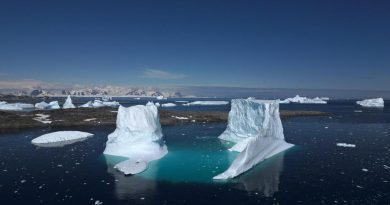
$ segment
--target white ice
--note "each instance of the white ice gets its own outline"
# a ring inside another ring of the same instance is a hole
[[[384,106],[384,102],[383,98],[376,98],[374,99],[368,99],[360,101],[357,101],[356,103],[364,107],[370,107],[383,108]]]
[[[93,134],[85,132],[75,131],[56,131],[58,132],[54,132],[42,135],[41,136],[36,138],[31,141],[32,143],[37,145],[44,144],[56,143],[66,141],[74,141],[88,138],[89,137],[93,136]]]
[[[162,107],[174,107],[177,105],[173,103],[165,103],[160,106]]]
[[[116,130],[108,136],[108,140],[103,154],[126,157],[133,160],[142,161],[149,163],[150,161],[159,159],[166,155],[168,151],[162,140],[163,136],[159,119],[157,107],[152,103],[148,103],[146,106],[142,105],[138,105],[126,108],[122,106],[119,106],[116,123]]]
[[[40,114],[35,114],[36,117],[32,118],[35,120],[45,124],[50,124],[53,122],[49,119],[50,115]]]
[[[323,99],[329,99],[325,97],[319,98],[320,97],[312,98],[302,97],[298,95],[296,95],[296,96],[292,98],[288,98],[282,101],[279,102],[282,104],[296,103],[307,104],[327,104],[327,101]]]
[[[144,161],[132,159],[128,159],[128,160],[123,161],[115,165],[114,168],[123,173],[126,175],[133,174],[133,175],[136,174],[140,173],[147,169],[148,165],[148,163]]]
[[[160,107],[160,103],[158,102],[156,102],[155,105],[156,107]]]
[[[294,145],[285,142],[282,125],[279,112],[279,101],[271,101],[247,99],[233,99],[230,113],[229,114],[227,129],[218,138],[237,143],[229,150],[241,152],[226,171],[214,177],[214,179],[224,179],[233,178],[247,171],[257,164],[264,160],[290,148]]]
[[[195,101],[193,102],[182,104],[186,106],[197,105],[226,105],[230,103],[227,101]]]
[[[70,109],[75,108],[74,103],[73,105],[72,100],[70,96],[68,95],[66,100],[63,105],[63,109]]]
[[[5,101],[1,101],[3,102],[0,102],[0,110],[5,110],[18,111],[22,111],[24,109],[29,109],[34,108],[34,105],[33,104],[21,103],[6,103]]]
[[[336,145],[342,147],[349,147],[354,148],[357,146],[354,144],[341,143],[337,143]]]

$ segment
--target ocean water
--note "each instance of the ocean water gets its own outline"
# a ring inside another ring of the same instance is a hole
[[[32,139],[42,134],[56,130],[34,129],[0,135],[0,204],[94,204],[97,199],[105,204],[390,204],[390,109],[387,101],[384,109],[368,109],[359,107],[352,101],[332,101],[327,105],[281,105],[281,109],[298,110],[319,110],[329,112],[332,116],[320,117],[307,117],[293,118],[283,121],[286,140],[296,146],[265,161],[246,173],[232,180],[222,181],[213,181],[212,177],[226,169],[236,155],[225,150],[231,145],[220,141],[217,137],[226,128],[226,123],[205,124],[201,123],[184,124],[176,126],[163,127],[164,136],[169,152],[164,159],[151,163],[148,170],[136,176],[124,176],[112,168],[115,163],[124,159],[102,155],[107,137],[114,129],[110,127],[88,128],[66,128],[94,133],[95,136],[84,141],[62,147],[47,148],[37,147],[29,143]],[[180,106],[172,109],[214,110],[229,110],[229,106],[200,106],[188,107]],[[335,143],[347,143],[356,144],[355,148],[338,147]]]

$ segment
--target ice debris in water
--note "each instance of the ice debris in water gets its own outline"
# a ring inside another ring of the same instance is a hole
[[[138,105],[126,108],[122,106],[119,106],[116,123],[116,130],[108,136],[108,140],[103,154],[126,157],[131,161],[120,163],[115,166],[118,170],[127,173],[135,173],[147,167],[141,165],[145,163],[147,165],[150,161],[159,159],[166,155],[168,151],[162,140],[163,136],[159,119],[157,107],[153,103],[149,102],[146,106],[142,105]]]
[[[359,105],[363,106],[364,107],[370,107],[383,108],[384,106],[384,102],[383,98],[377,98],[373,99],[367,99],[360,101],[355,102]]]
[[[295,145],[285,142],[282,125],[279,112],[279,101],[272,101],[248,99],[233,99],[230,113],[229,114],[227,129],[220,135],[220,139],[237,143],[229,150],[241,152],[226,171],[214,177],[214,179],[224,179],[233,178],[245,172],[262,161],[290,148]]]

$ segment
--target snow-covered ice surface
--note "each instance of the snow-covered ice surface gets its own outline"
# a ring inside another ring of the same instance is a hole
[[[229,113],[228,125],[226,130],[220,135],[220,139],[237,143],[229,150],[241,152],[226,171],[214,177],[214,179],[224,179],[233,178],[247,171],[260,162],[292,147],[294,145],[285,142],[284,138],[283,129],[279,113],[279,101],[272,101],[245,99],[233,99],[231,109]]]
[[[363,106],[364,107],[368,107],[383,108],[384,106],[384,102],[383,98],[377,98],[373,99],[367,99],[360,101],[355,102],[359,105]]]
[[[227,101],[193,101],[195,102],[191,102],[183,104],[183,105],[187,106],[198,105],[226,105],[230,103]]]
[[[174,107],[177,105],[173,103],[165,103],[160,106],[162,107]]]
[[[63,109],[70,109],[75,108],[75,106],[72,102],[72,100],[70,96],[68,95],[66,100],[63,105]]]
[[[319,98],[320,97],[312,98],[302,97],[298,95],[296,95],[296,96],[292,98],[288,98],[282,101],[280,101],[280,103],[285,104],[293,103],[310,104],[327,104],[327,101],[324,99],[329,99],[325,97]]]
[[[159,159],[166,155],[168,152],[167,148],[162,141],[163,136],[159,119],[157,107],[149,102],[148,105],[138,105],[126,108],[122,106],[119,107],[117,117],[116,126],[116,130],[108,136],[108,140],[103,154],[125,157],[134,160],[148,162]],[[122,168],[132,169],[129,165]]]
[[[49,146],[47,147],[54,146],[61,146],[79,141],[85,140],[89,137],[93,136],[93,134],[85,132],[75,131],[56,131],[58,132],[54,132],[42,135],[32,140],[31,142],[36,145],[41,146]]]

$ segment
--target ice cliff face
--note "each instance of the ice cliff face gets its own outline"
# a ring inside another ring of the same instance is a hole
[[[68,95],[66,100],[64,104],[63,105],[63,109],[68,109],[75,108],[75,106],[73,105],[71,97]]]
[[[167,148],[162,141],[162,134],[157,107],[153,104],[149,104],[147,105],[138,105],[127,108],[120,106],[118,110],[116,125],[116,130],[109,135],[104,154],[126,157],[130,159],[132,163],[126,163],[128,170],[132,170],[135,166],[139,166],[139,163],[147,163],[150,161],[159,159],[168,153]],[[125,169],[121,166],[119,166],[124,173],[127,173]],[[129,166],[133,164],[133,167]]]
[[[233,162],[229,168],[223,173],[214,177],[214,179],[224,179],[233,178],[248,170],[263,160],[268,158],[293,146],[293,145],[285,142],[284,138],[283,129],[279,113],[279,101],[270,101],[246,99],[234,99],[232,102],[231,111],[229,112],[229,116],[227,129],[218,138],[237,143],[229,150],[241,152]]]
[[[356,103],[364,107],[376,107],[380,108],[384,107],[384,102],[383,98],[377,98],[375,99],[368,99],[360,101],[357,101]]]

